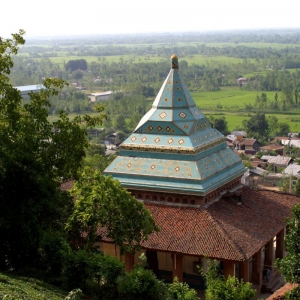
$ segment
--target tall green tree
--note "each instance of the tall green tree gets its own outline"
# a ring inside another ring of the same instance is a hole
[[[258,139],[267,139],[269,132],[269,125],[264,113],[258,113],[254,115],[248,120],[244,120],[243,123],[244,129],[247,133],[248,138],[249,137],[254,137]]]
[[[82,247],[93,248],[96,242],[101,238],[101,234],[104,234],[120,247],[122,252],[127,251],[132,252],[140,248],[140,244],[154,231],[159,231],[150,212],[145,208],[143,203],[137,201],[128,191],[121,187],[120,183],[109,176],[105,177],[98,171],[94,171],[88,168],[84,168],[80,177],[75,183],[71,193],[76,199],[73,211],[68,220],[66,227],[70,234],[72,240],[77,240]],[[86,233],[85,237],[82,236],[82,232]]]
[[[70,197],[60,189],[61,182],[70,178],[77,178],[82,158],[85,156],[85,149],[88,145],[86,137],[86,130],[81,127],[82,123],[92,126],[101,121],[103,116],[92,118],[88,116],[78,117],[71,121],[65,112],[61,112],[58,120],[52,123],[48,122],[49,98],[53,95],[57,95],[60,89],[64,86],[65,82],[59,79],[46,79],[43,84],[45,88],[36,94],[30,94],[30,100],[23,104],[20,92],[9,83],[9,74],[13,65],[12,56],[17,53],[19,45],[24,44],[22,29],[18,34],[13,34],[11,39],[0,39],[0,177],[0,268],[18,268],[27,264],[34,264],[37,260],[41,239],[48,232],[61,230],[73,203]]]

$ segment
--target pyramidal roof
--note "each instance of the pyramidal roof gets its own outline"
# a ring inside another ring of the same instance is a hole
[[[135,189],[158,191],[196,195],[205,195],[229,181],[242,175],[245,169],[240,159],[227,145],[225,137],[218,131],[214,129],[209,121],[197,107],[179,71],[177,55],[172,55],[171,60],[171,69],[150,109],[141,120],[134,131],[120,146],[120,154],[107,168],[104,172],[119,180],[124,187]]]

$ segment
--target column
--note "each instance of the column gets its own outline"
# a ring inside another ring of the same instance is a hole
[[[247,260],[248,261],[241,262],[240,265],[240,279],[243,279],[244,282],[249,282],[249,261]]]
[[[174,253],[173,255],[172,253],[172,267],[173,275],[172,273],[173,280],[176,276],[180,282],[183,282],[183,256],[182,254],[178,254]]]
[[[263,271],[262,252],[262,248],[254,255],[253,259],[253,263],[252,278],[252,283],[259,286],[262,286],[263,280]]]
[[[273,273],[274,259],[274,244],[273,237],[266,245],[265,258],[264,265],[264,269],[268,269],[272,271],[270,272]]]
[[[284,229],[282,229],[276,236],[276,251],[275,255],[277,259],[278,258],[282,259],[284,256]]]
[[[132,253],[128,252],[126,252],[125,255],[125,271],[128,272],[132,270],[134,266],[134,255]]]
[[[231,277],[235,276],[235,263],[232,261],[223,261],[224,271],[224,275],[227,280],[228,276],[233,276]]]

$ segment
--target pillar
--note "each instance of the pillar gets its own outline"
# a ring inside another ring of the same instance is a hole
[[[284,256],[284,229],[282,229],[276,236],[276,252],[275,254],[276,258],[282,259]]]
[[[264,265],[264,269],[268,269],[272,272],[271,273],[273,272],[274,258],[274,244],[273,237],[266,245],[265,256]]]
[[[233,276],[231,277],[235,276],[235,263],[232,261],[223,261],[224,273],[225,278],[226,278],[227,280],[228,276]]]
[[[253,260],[252,279],[252,283],[259,286],[262,286],[263,280],[263,269],[262,252],[262,248],[254,255]]]
[[[247,260],[248,261],[241,262],[240,265],[240,279],[243,279],[244,282],[248,282],[250,281],[249,278],[249,261]]]
[[[173,255],[172,253],[172,276],[173,280],[176,276],[180,282],[183,282],[183,256],[182,254],[178,254],[174,253]]]
[[[132,270],[134,266],[134,255],[132,253],[128,252],[126,252],[125,255],[125,271],[128,272]]]

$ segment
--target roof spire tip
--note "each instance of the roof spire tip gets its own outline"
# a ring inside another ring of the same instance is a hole
[[[179,69],[178,60],[178,58],[176,54],[173,54],[171,57],[171,68],[174,69]]]

